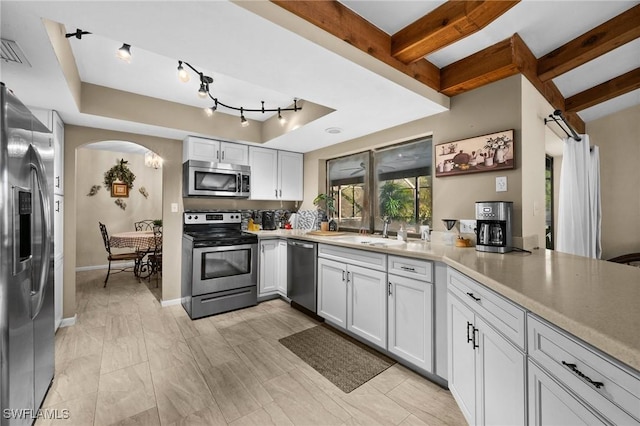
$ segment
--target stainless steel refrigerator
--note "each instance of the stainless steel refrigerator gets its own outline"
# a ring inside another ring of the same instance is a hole
[[[53,149],[50,132],[16,97],[4,84],[0,83],[1,140],[0,145],[0,396],[1,405],[0,425],[28,425],[33,423],[53,378],[54,368],[53,214],[52,210],[53,178]]]

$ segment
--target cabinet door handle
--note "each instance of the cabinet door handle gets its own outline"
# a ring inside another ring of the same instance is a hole
[[[473,326],[470,322],[467,322],[467,343],[472,342],[472,338],[471,335],[473,331],[470,332],[470,327],[472,331],[474,327]]]
[[[282,191],[280,188],[279,192],[279,196],[282,197]]]
[[[261,252],[264,253],[264,245],[262,245],[261,248]]]
[[[480,330],[474,327],[473,328],[473,349],[479,348],[479,336],[478,334],[478,339],[476,338],[477,334],[476,333]]]
[[[346,272],[346,282],[349,283],[350,281],[350,272]]]
[[[225,152],[223,151],[222,150],[221,157],[223,161],[225,157]]]
[[[590,378],[583,373],[578,369],[576,364],[570,363],[563,361],[562,360],[562,364],[568,367],[573,372],[580,377],[592,385],[597,389],[599,389],[604,386],[604,382],[595,381]]]
[[[415,268],[411,267],[401,266],[401,270],[402,269],[406,271],[415,272]]]
[[[392,296],[392,284],[390,281],[388,284],[388,295],[391,296]]]
[[[60,208],[59,210],[60,205],[60,201],[58,200],[56,200],[55,203],[56,203],[56,207],[55,211],[58,212],[60,212]]]
[[[218,149],[216,152],[216,159],[220,159],[220,152]]]
[[[278,191],[276,188],[274,191],[274,195],[277,199],[278,195]]]
[[[482,299],[481,298],[475,297],[474,293],[470,292],[465,293],[477,302],[478,302]]]
[[[345,275],[346,271],[343,270],[342,273],[342,280],[344,283],[345,279]]]
[[[58,176],[56,176],[56,188],[60,188],[60,177]]]

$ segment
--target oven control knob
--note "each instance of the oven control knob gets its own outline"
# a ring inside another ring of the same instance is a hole
[[[192,215],[191,217],[189,214],[188,219],[192,219]]]
[[[198,218],[198,216],[193,217],[197,220]]]

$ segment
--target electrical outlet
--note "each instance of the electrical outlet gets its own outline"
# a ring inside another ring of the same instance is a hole
[[[176,213],[174,212],[178,212],[178,204],[176,203],[171,203],[171,212]]]
[[[470,233],[475,233],[476,224],[476,220],[460,220],[460,233],[467,233],[472,234]]]
[[[496,192],[506,192],[507,190],[507,177],[505,176],[498,176],[500,177],[496,177]]]

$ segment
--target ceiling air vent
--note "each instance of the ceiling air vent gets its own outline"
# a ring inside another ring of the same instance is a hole
[[[9,63],[14,63],[22,65],[31,66],[23,52],[16,42],[11,40],[1,39],[1,59]]]

